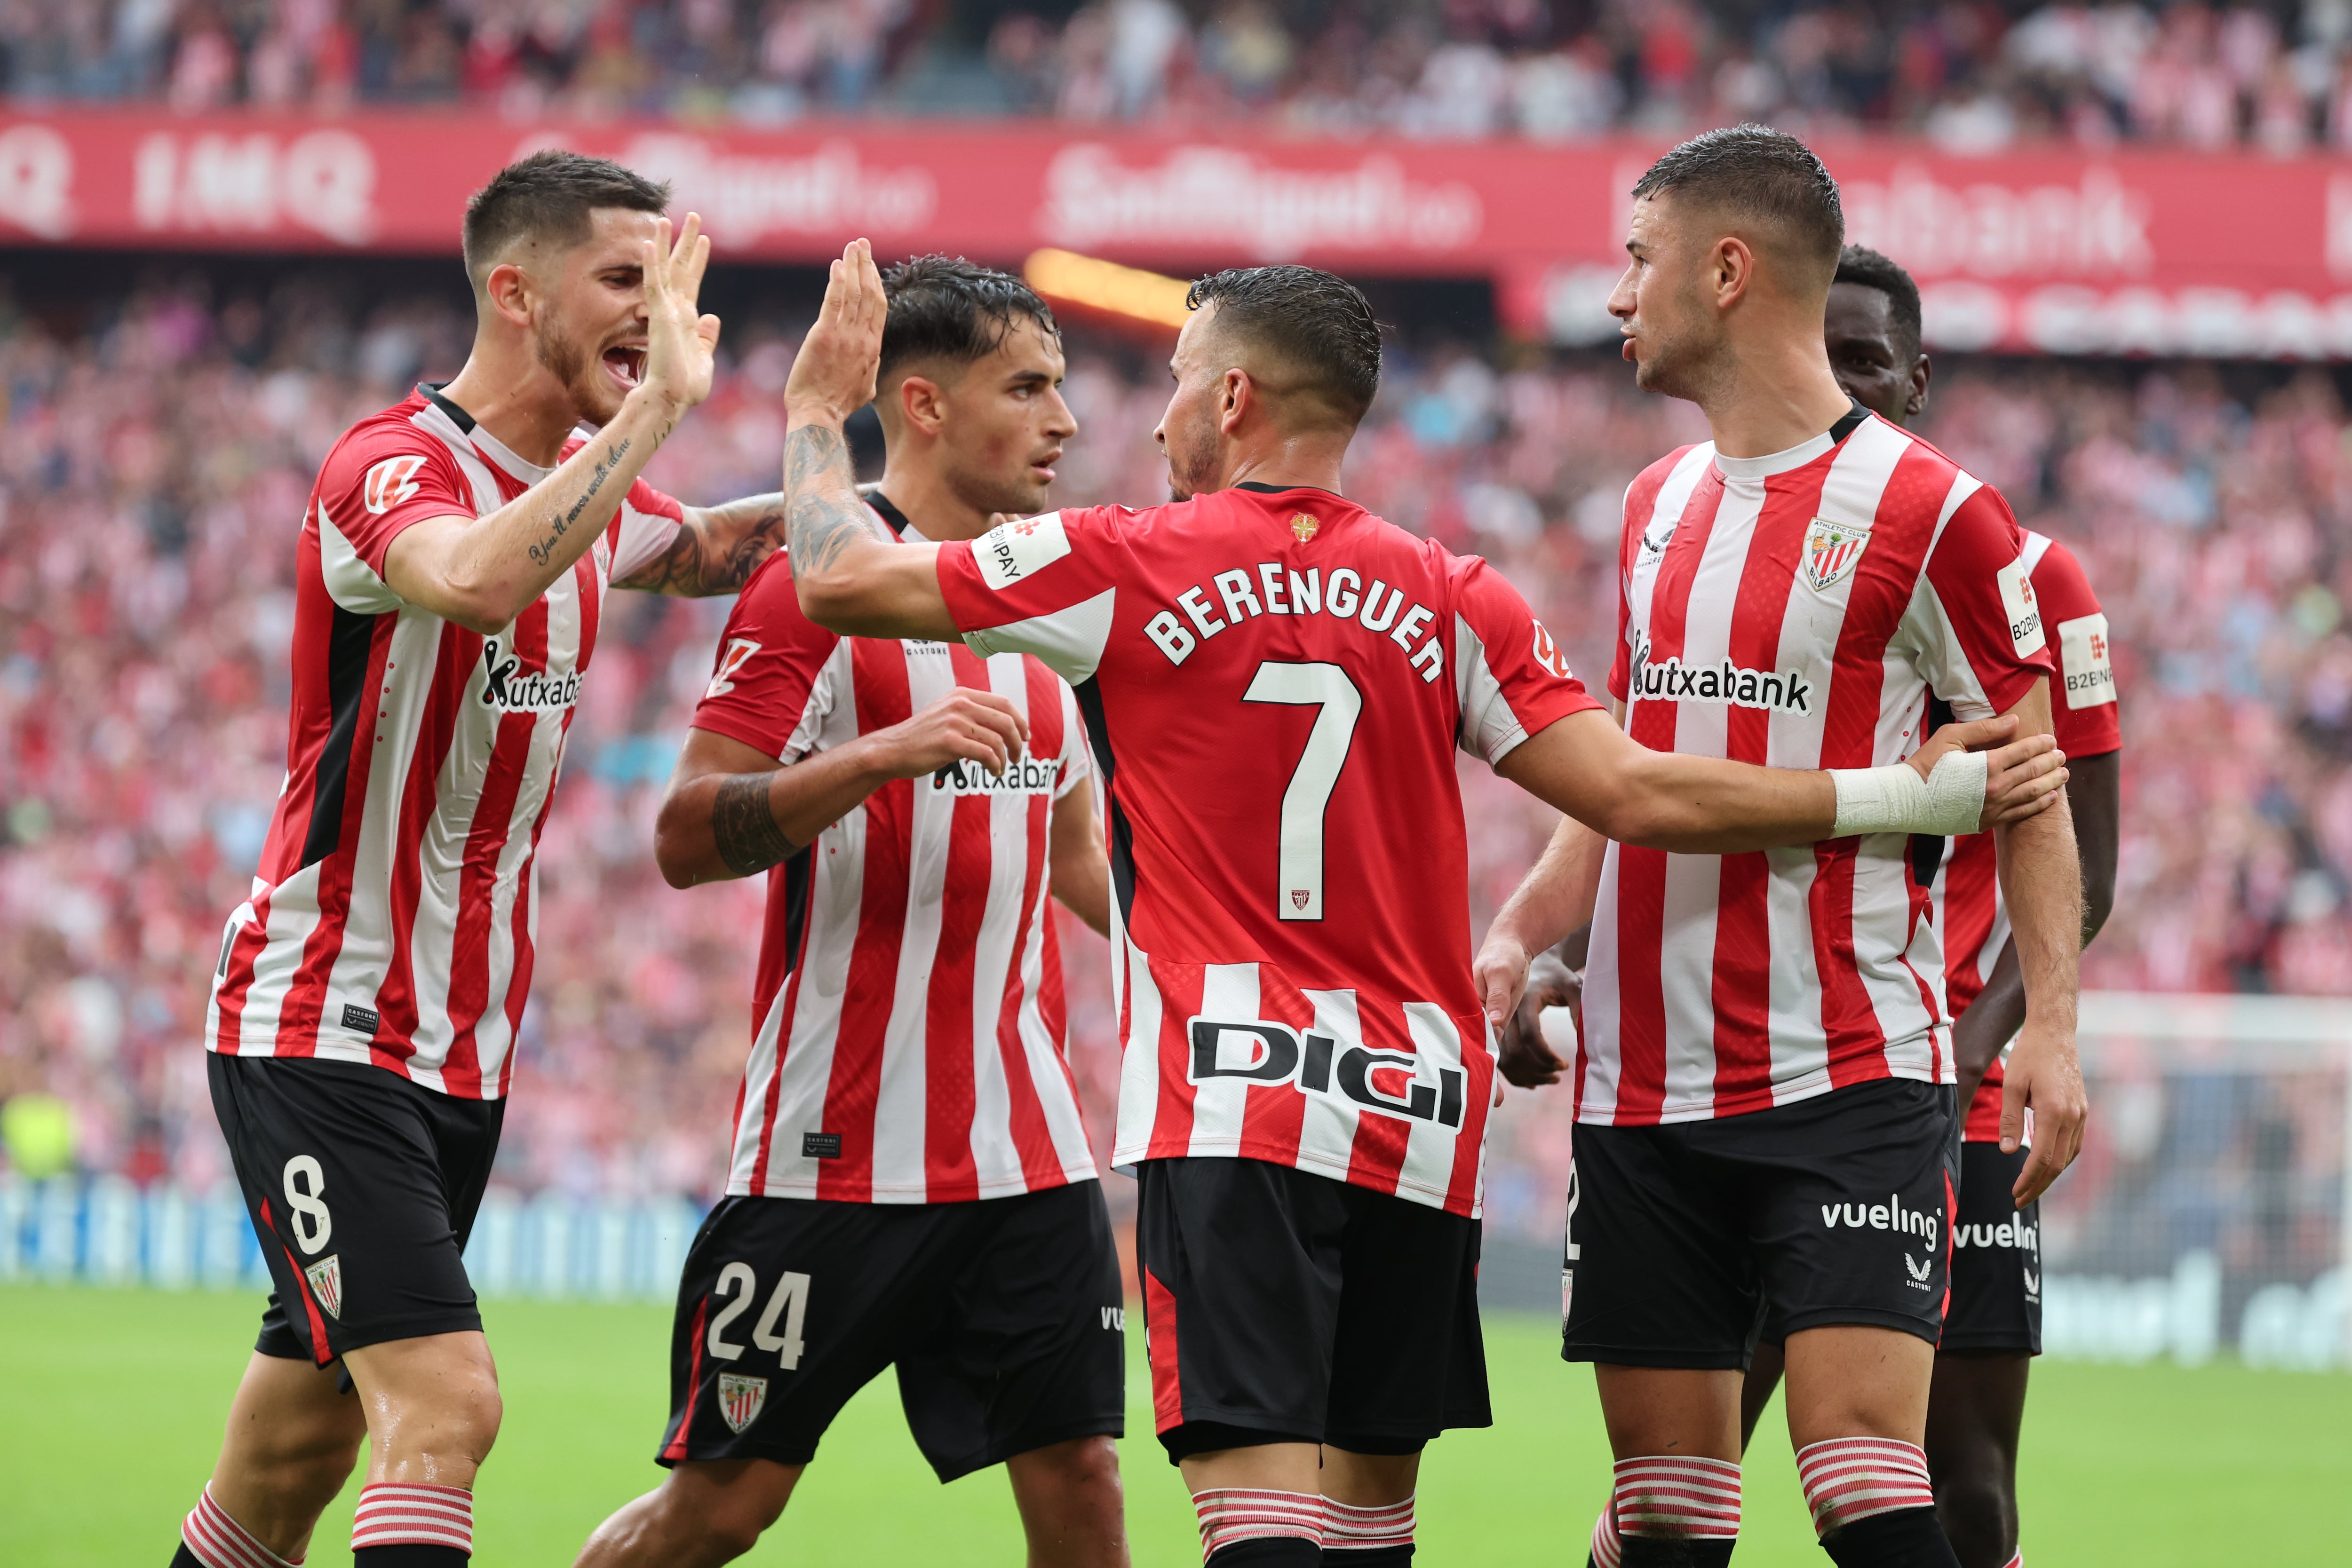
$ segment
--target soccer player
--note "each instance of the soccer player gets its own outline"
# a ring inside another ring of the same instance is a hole
[[[740,1556],[780,1514],[831,1420],[857,1390],[892,1362],[917,1442],[943,1481],[1003,1462],[1039,1568],[1122,1568],[1127,1560],[1114,1437],[1124,1430],[1123,1310],[1119,1265],[1064,1051],[1060,961],[1047,892],[1107,934],[1109,890],[1076,697],[1037,658],[1008,651],[983,659],[952,641],[844,639],[807,620],[781,554],[756,570],[734,610],[659,820],[656,854],[674,886],[771,871],[754,1007],[758,1030],[738,1103],[728,1192],[693,1243],[677,1301],[664,1484],[617,1511],[586,1543],[580,1564],[691,1568]],[[1061,448],[1077,428],[1059,392],[1064,355],[1051,310],[1016,277],[935,256],[893,269],[880,357],[887,472],[866,505],[892,536],[912,542],[967,539],[1044,505]]]
[[[1934,1368],[1924,1443],[1939,1518],[1963,1568],[2021,1568],[2014,1472],[2031,1359],[2041,1349],[2039,1200],[2017,1207],[2011,1194],[2027,1157],[2021,1148],[2001,1146],[2002,1051],[2025,1019],[2025,992],[2000,891],[1992,836],[1980,834],[1916,844],[1915,852],[1942,852],[1933,873],[1933,904],[1942,939],[1959,1103],[1966,1106],[1958,1208],[1952,1225],[1951,1290]],[[2119,724],[2105,619],[2079,561],[2063,544],[2027,529],[2024,554],[2035,601],[2054,638],[2060,691],[2052,703],[2055,736],[2069,762],[2066,791],[2085,894],[2082,942],[2092,941],[2112,905],[2119,829]],[[1824,344],[1841,387],[1865,407],[1899,427],[1926,412],[1932,367],[1922,348],[1919,291],[1905,268],[1864,246],[1846,247],[1829,295]],[[1769,1312],[1742,1390],[1743,1447],[1780,1376],[1783,1353],[1781,1326]]]
[[[1496,920],[1477,963],[1492,1018],[1509,1017],[1530,955],[1591,918],[1564,1279],[1563,1356],[1593,1363],[1616,1461],[1612,1506],[1591,1546],[1600,1564],[1727,1563],[1739,1519],[1740,1389],[1762,1299],[1786,1325],[1789,1426],[1822,1544],[1843,1568],[1955,1562],[1937,1521],[1921,1445],[1949,1255],[1958,1128],[1937,933],[1902,835],[1849,834],[1797,852],[1695,856],[1600,840],[1570,821]],[[1786,133],[1746,126],[1705,133],[1662,157],[1634,187],[1628,268],[1612,300],[1641,387],[1698,402],[1715,438],[1654,463],[1628,490],[1621,559],[1620,638],[1610,685],[1635,739],[1701,755],[1854,767],[1904,755],[1926,728],[1931,696],[1971,718],[2001,712],[2035,735],[2051,730],[2046,633],[2019,531],[2000,497],[1842,391],[1823,350],[1823,314],[1843,241],[1837,187],[1808,148]],[[2032,1202],[2078,1150],[2084,1106],[2072,1039],[2081,899],[2070,821],[2062,808],[1992,829],[2027,1003],[2006,1089],[2002,1137],[2014,1149],[2028,1104],[2040,1119],[2013,1197]]]
[[[208,1072],[215,1104],[275,1288],[208,1486],[184,1525],[181,1568],[268,1568],[301,1559],[319,1514],[348,1479],[362,1437],[372,1444],[352,1542],[359,1568],[429,1568],[465,1563],[472,1546],[472,1485],[499,1425],[499,1392],[461,1253],[491,1167],[533,962],[533,854],[610,586],[700,595],[733,591],[781,538],[781,505],[772,495],[708,510],[680,507],[637,478],[680,417],[709,392],[719,320],[696,310],[709,246],[691,214],[672,245],[664,188],[602,160],[550,151],[504,168],[469,201],[462,235],[478,332],[462,372],[352,426],[330,450],[299,528],[289,769],[249,898],[229,919],[207,1009]]]
[[[958,639],[981,655],[1029,652],[1074,683],[1108,796],[1117,992],[1126,1045],[1115,1159],[1139,1167],[1139,1241],[1158,1434],[1192,1493],[1210,1563],[1397,1568],[1410,1560],[1418,1453],[1441,1430],[1489,1420],[1475,1292],[1483,1142],[1494,1064],[1466,950],[1466,845],[1452,751],[1467,747],[1512,779],[1617,837],[1699,852],[1808,841],[1872,824],[2037,810],[2032,790],[2062,775],[2044,737],[2000,748],[1978,778],[1952,746],[2009,733],[2006,722],[1945,732],[1919,762],[1849,774],[1780,771],[1653,750],[1630,742],[1567,670],[1551,638],[1499,575],[1370,516],[1339,494],[1341,459],[1378,384],[1380,330],[1361,293],[1335,276],[1296,266],[1227,271],[1199,282],[1171,364],[1176,384],[1160,430],[1177,500],[1164,507],[1072,509],[1001,525],[973,541],[891,542],[856,498],[841,424],[873,394],[885,298],[863,240],[845,254],[788,382],[786,474],[794,585],[812,621],[850,634]]]

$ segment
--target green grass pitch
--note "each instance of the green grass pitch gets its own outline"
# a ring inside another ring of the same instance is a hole
[[[2328,1500],[2352,1487],[2352,1377],[2043,1364],[2036,1372],[2021,1500],[2029,1560],[2041,1565],[2126,1563],[2141,1568],[2258,1562],[2269,1568],[2352,1562]],[[209,1470],[228,1396],[248,1347],[259,1302],[243,1296],[14,1287],[0,1290],[0,1553],[9,1568],[163,1567],[183,1512]],[[499,1302],[486,1314],[507,1394],[506,1427],[483,1479],[478,1562],[488,1568],[561,1568],[606,1511],[657,1479],[649,1457],[665,1411],[667,1312],[650,1307]],[[1420,1562],[1437,1567],[1576,1564],[1609,1473],[1590,1374],[1557,1361],[1555,1330],[1541,1319],[1496,1317],[1487,1324],[1496,1427],[1447,1437],[1432,1448],[1420,1488]],[[748,1563],[1017,1565],[1024,1558],[1016,1518],[999,1473],[939,1487],[912,1448],[887,1377],[867,1389],[837,1423],[792,1507]],[[1189,1501],[1152,1441],[1147,1398],[1131,1406],[1126,1478],[1137,1568],[1187,1568],[1200,1560]],[[1807,1528],[1783,1430],[1770,1418],[1747,1469],[1747,1525],[1738,1563],[1826,1565]],[[343,1561],[354,1484],[330,1511],[310,1552],[320,1568]],[[1145,1395],[1138,1334],[1130,1395]]]

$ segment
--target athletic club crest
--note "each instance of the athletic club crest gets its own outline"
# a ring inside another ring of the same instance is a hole
[[[732,1431],[740,1434],[756,1420],[763,1409],[769,1388],[769,1378],[722,1373],[718,1379],[719,1402],[722,1417]]]
[[[1302,544],[1308,542],[1315,537],[1319,528],[1318,520],[1312,516],[1302,512],[1294,515],[1290,522],[1291,529],[1297,540]]]
[[[1808,527],[1803,550],[1803,570],[1807,582],[1817,591],[1826,592],[1850,575],[1868,544],[1871,530],[1818,517]]]
[[[329,1256],[309,1266],[304,1272],[317,1303],[330,1317],[339,1321],[341,1302],[339,1254]]]

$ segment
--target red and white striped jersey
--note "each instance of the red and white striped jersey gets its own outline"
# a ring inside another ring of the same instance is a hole
[[[2059,747],[2071,759],[2110,754],[2122,745],[2106,620],[2079,561],[2066,548],[2045,536],[2026,530],[2023,557],[2038,605],[2056,641],[2058,683],[2053,700],[2053,730]],[[1949,840],[1931,891],[1946,958],[1947,1005],[1954,1020],[1980,995],[2011,935],[1998,881],[1992,834],[1979,833]],[[1999,1142],[2004,1071],[2002,1060],[1996,1060],[1981,1082],[1967,1115],[1965,1137],[1970,1142]]]
[[[485,638],[401,600],[383,580],[387,549],[404,528],[433,517],[488,515],[553,472],[525,462],[433,389],[423,388],[401,403],[355,424],[331,449],[310,497],[299,539],[288,771],[248,900],[231,915],[207,1009],[207,1046],[225,1054],[303,1056],[378,1064],[455,1097],[488,1099],[505,1094],[532,969],[534,857],[610,579],[635,571],[669,547],[683,518],[679,503],[638,482],[589,553],[502,632]]]
[[[1494,1057],[1470,972],[1466,841],[1453,756],[1458,744],[1494,763],[1552,721],[1595,706],[1517,593],[1477,558],[1457,559],[1322,489],[1243,486],[1152,509],[1073,509],[1007,524],[975,541],[941,546],[938,570],[948,609],[975,651],[1032,653],[1075,684],[1106,789],[1116,915],[1114,983],[1125,1047],[1115,1159],[1232,1155],[1268,1160],[1466,1215],[1478,1212]]]
[[[1061,963],[1049,897],[1052,803],[1086,781],[1084,728],[1071,690],[1039,661],[1011,653],[983,658],[954,643],[841,638],[805,619],[782,552],[755,570],[726,626],[712,682],[692,722],[789,764],[897,724],[961,686],[998,692],[1028,716],[1031,743],[1001,776],[967,763],[885,785],[769,874],[766,921],[755,985],[756,1035],[736,1108],[728,1192],[886,1203],[931,1203],[994,1197],[1049,1188],[1096,1176],[1066,1051]]]
[[[1966,719],[2007,710],[2049,672],[2044,636],[2013,519],[2002,499],[1922,441],[1858,409],[1828,433],[1780,455],[1733,460],[1701,444],[1653,464],[1628,489],[1621,558],[1620,639],[1610,679],[1633,737],[1654,748],[1795,768],[1882,766],[1900,761],[1921,744],[1931,692]],[[1926,889],[1913,878],[1906,835],[1889,833],[1733,855],[1675,854],[1611,843],[1605,857],[1583,997],[1585,1041],[1575,1086],[1580,1120],[1625,1125],[1743,1114],[1876,1077],[1952,1081],[1941,956]]]

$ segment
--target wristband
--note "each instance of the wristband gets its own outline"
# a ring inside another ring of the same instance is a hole
[[[1941,757],[1926,780],[1908,763],[1872,768],[1830,769],[1838,801],[1832,836],[1840,838],[1882,832],[1908,832],[1951,836],[1978,832],[1983,812],[1989,760],[1984,754],[1953,750]]]

